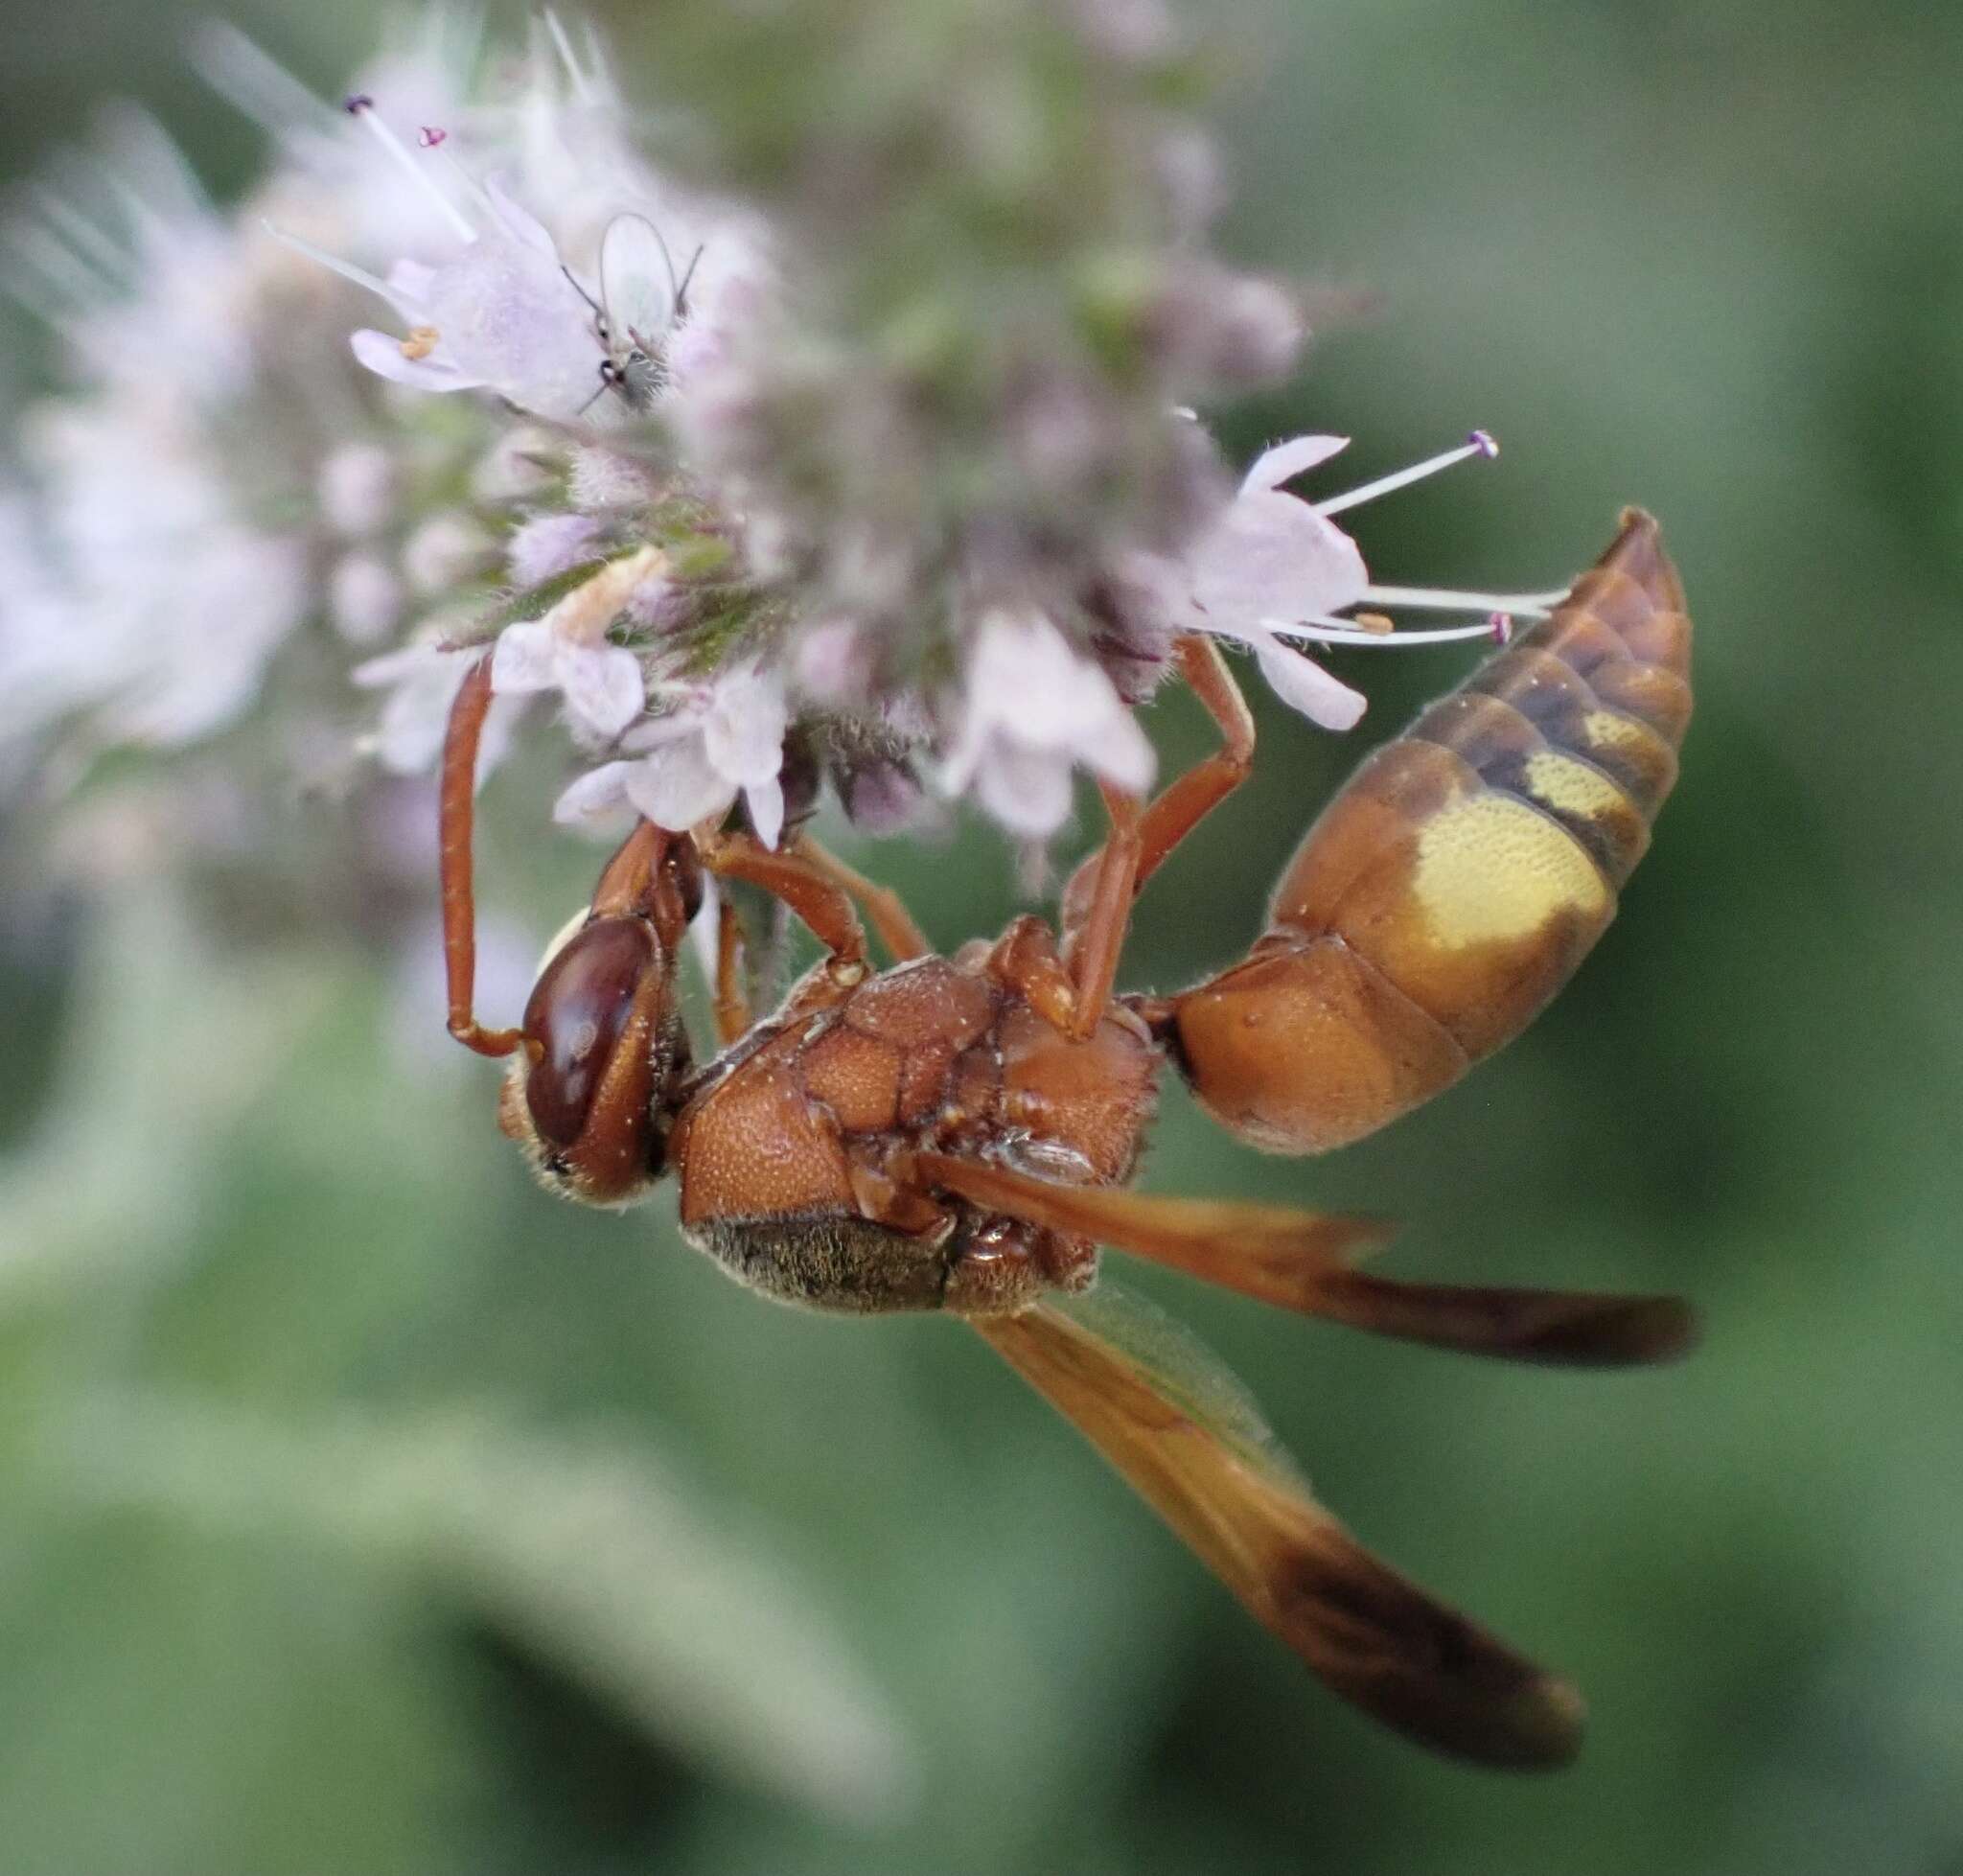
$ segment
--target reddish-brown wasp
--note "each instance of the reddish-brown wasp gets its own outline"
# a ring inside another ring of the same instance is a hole
[[[1651,520],[1630,511],[1612,545],[1559,608],[1370,757],[1314,824],[1278,886],[1267,930],[1245,959],[1178,996],[1114,993],[1133,899],[1169,853],[1248,773],[1253,722],[1212,643],[1184,639],[1177,661],[1225,743],[1147,803],[1107,791],[1110,834],[1065,890],[1060,931],[1023,915],[998,939],[935,957],[900,903],[803,838],[773,852],[739,831],[635,829],[603,871],[589,913],[547,961],[517,1030],[486,1031],[473,1015],[472,790],[490,672],[476,666],[454,706],[443,781],[443,884],[452,1034],[481,1053],[510,1057],[500,1121],[555,1190],[602,1206],[635,1200],[673,1170],[683,1234],[742,1282],[780,1300],[843,1312],[944,1309],[962,1316],[1079,1427],[1254,1613],[1340,1694],[1423,1744],[1494,1765],[1558,1765],[1578,1746],[1582,1707],[1574,1692],[1371,1556],[1309,1495],[1224,1369],[1092,1292],[1099,1243],[1113,1245],[1279,1306],[1390,1335],[1511,1359],[1607,1366],[1658,1360],[1687,1344],[1692,1319],[1680,1300],[1395,1282],[1352,1267],[1381,1228],[1353,1217],[1126,1193],[1164,1065],[1174,1062],[1207,1110],[1238,1137],[1278,1152],[1316,1152],[1361,1137],[1438,1093],[1527,1025],[1604,931],[1673,779],[1691,704],[1684,594]],[[676,958],[706,870],[775,894],[827,950],[774,1014],[752,1024],[739,984],[740,931],[724,904],[716,1004],[720,1054],[696,1066],[675,1003]],[[855,901],[896,961],[871,969]]]

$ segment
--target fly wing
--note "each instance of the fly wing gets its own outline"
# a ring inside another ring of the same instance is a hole
[[[617,354],[637,345],[644,349],[658,341],[674,321],[679,286],[671,256],[655,223],[635,213],[614,217],[603,234],[600,252],[601,293],[610,344]]]
[[[1016,1370],[1070,1419],[1254,1614],[1332,1689],[1391,1727],[1434,1749],[1494,1767],[1539,1770],[1566,1763],[1580,1747],[1583,1708],[1577,1693],[1368,1553],[1314,1498],[1239,1383],[1196,1339],[1128,1296],[1104,1284],[1083,1298],[1047,1301],[1016,1316],[976,1319],[974,1326]]]

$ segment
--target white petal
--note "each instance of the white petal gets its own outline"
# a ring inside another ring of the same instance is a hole
[[[494,174],[486,178],[485,188],[497,220],[509,233],[526,245],[550,258],[556,266],[559,263],[558,251],[552,236],[539,220],[518,203],[508,192],[501,174]]]
[[[373,329],[361,329],[351,335],[350,345],[358,360],[370,371],[388,380],[427,391],[449,392],[479,387],[487,381],[468,374],[455,365],[433,356],[417,361],[404,357],[399,340]]]
[[[634,763],[626,779],[627,794],[636,808],[653,822],[673,832],[685,832],[699,822],[727,812],[735,799],[736,787],[711,765],[698,737],[677,740]]]
[[[1129,708],[1119,703],[1116,708],[1085,727],[1078,736],[1077,749],[1083,762],[1117,786],[1134,794],[1142,794],[1150,786],[1156,767],[1156,756],[1150,741]]]
[[[376,558],[359,554],[344,556],[335,564],[328,580],[328,604],[331,620],[341,637],[353,645],[373,645],[384,637],[400,620],[403,605],[403,588],[393,572]]]
[[[1276,445],[1262,453],[1248,471],[1242,485],[1244,490],[1273,490],[1331,457],[1347,447],[1351,439],[1329,435],[1305,435]]]
[[[793,656],[799,687],[817,702],[833,705],[864,697],[869,690],[874,651],[860,626],[850,618],[831,617],[807,625],[800,634]]]
[[[436,273],[435,267],[407,258],[396,262],[390,268],[386,277],[390,294],[400,302],[407,302],[416,306],[424,306]]]
[[[626,781],[629,773],[639,765],[627,761],[614,761],[603,765],[579,777],[562,793],[553,809],[554,821],[562,824],[571,824],[602,817],[623,805],[627,801]]]
[[[1262,617],[1303,618],[1340,611],[1361,600],[1370,580],[1361,553],[1347,534],[1292,496],[1257,491],[1239,496],[1197,545],[1189,560],[1195,602],[1205,611],[1208,629],[1238,637]]]
[[[951,746],[939,765],[935,779],[939,791],[952,799],[967,792],[982,760],[991,747],[991,736],[985,726],[980,723],[971,703],[964,706],[959,725]]]
[[[350,443],[334,450],[323,463],[315,478],[316,496],[328,525],[344,537],[358,538],[380,533],[391,520],[396,507],[395,466],[390,452],[374,443]]]
[[[610,738],[618,735],[643,709],[645,703],[644,678],[638,659],[623,648],[603,645],[591,647],[562,647],[559,663],[562,683],[568,709],[600,736]]]
[[[1282,700],[1325,729],[1343,731],[1354,727],[1364,713],[1367,701],[1364,695],[1340,682],[1309,659],[1270,634],[1249,633],[1245,640],[1253,646],[1266,682]]]
[[[351,682],[363,688],[381,688],[393,686],[422,671],[433,668],[448,656],[429,644],[417,642],[358,663],[350,673]]]
[[[495,694],[528,694],[558,687],[558,640],[550,629],[539,622],[509,625],[499,637],[493,652],[492,683]]]
[[[757,837],[765,846],[774,849],[778,844],[785,819],[785,797],[780,781],[774,779],[751,785],[744,792],[751,821]]]
[[[782,764],[782,743],[789,719],[780,684],[751,666],[738,666],[717,678],[702,723],[706,758],[728,782],[746,787],[772,780],[779,774]]]
[[[484,525],[466,510],[453,510],[433,514],[417,525],[402,545],[399,563],[413,589],[431,596],[445,595],[460,583],[490,571],[497,562],[497,544]]]
[[[1067,750],[1086,713],[1101,710],[1116,695],[1103,672],[1075,654],[1056,627],[1039,613],[996,610],[984,615],[978,628],[966,677],[964,708],[978,727],[997,729],[1022,745]]]
[[[1050,751],[1021,748],[1000,743],[987,752],[975,772],[974,790],[984,808],[1012,832],[1035,840],[1053,833],[1069,816],[1072,804],[1072,767],[1067,757]]]
[[[597,373],[601,356],[589,309],[553,258],[520,238],[500,230],[482,239],[435,272],[427,291],[428,320],[442,335],[442,352],[463,371],[525,409],[545,417],[571,418],[590,403],[601,386]]]
[[[572,513],[537,516],[515,529],[507,544],[507,560],[514,585],[525,591],[568,571],[593,556],[594,544],[599,532],[599,523],[591,518]]]
[[[701,710],[685,699],[664,714],[636,724],[622,737],[623,748],[636,753],[645,753],[683,738],[699,738],[702,732]],[[658,684],[653,688],[656,695],[664,697],[670,694],[670,686]]]
[[[408,775],[425,772],[434,760],[445,739],[451,702],[467,669],[464,660],[456,660],[453,671],[438,669],[398,686],[384,702],[375,738],[376,753],[385,768],[395,773]]]

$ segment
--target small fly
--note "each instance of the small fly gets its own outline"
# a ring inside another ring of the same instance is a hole
[[[600,385],[587,406],[610,390],[635,412],[647,413],[669,380],[664,348],[668,337],[687,315],[687,290],[704,248],[699,246],[679,278],[666,243],[653,222],[638,214],[621,214],[610,222],[602,237],[599,258],[600,300],[579,289],[595,313],[595,333],[605,353],[598,367]]]

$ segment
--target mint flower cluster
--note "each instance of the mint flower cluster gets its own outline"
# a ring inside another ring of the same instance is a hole
[[[1195,410],[1293,372],[1305,336],[1296,293],[1227,266],[1206,244],[1223,192],[1212,147],[1183,104],[1199,55],[1152,7],[945,0],[931,14],[960,83],[867,98],[858,119],[738,83],[757,49],[739,11],[681,39],[675,72],[618,72],[595,35],[547,14],[520,46],[493,46],[466,14],[434,12],[335,103],[314,98],[239,34],[211,26],[193,51],[215,89],[266,127],[268,174],[236,208],[213,205],[156,127],[128,116],[40,187],[9,230],[10,284],[63,343],[67,386],[22,420],[20,460],[0,488],[0,785],[67,785],[113,749],[187,745],[279,712],[312,748],[360,714],[346,746],[402,774],[429,768],[464,672],[489,651],[496,700],[486,760],[521,733],[564,739],[560,822],[607,824],[636,813],[678,831],[735,814],[772,845],[827,792],[868,831],[904,828],[935,798],[970,798],[1014,837],[1041,843],[1069,819],[1077,771],[1143,793],[1156,765],[1139,718],[1182,633],[1204,632],[1245,650],[1278,696],[1325,730],[1353,726],[1366,701],[1306,648],[1427,642],[1442,632],[1393,633],[1387,607],[1467,613],[1442,636],[1493,634],[1547,599],[1377,586],[1335,514],[1439,466],[1496,452],[1485,433],[1402,475],[1320,500],[1296,490],[1345,440],[1297,436],[1236,474]]]

